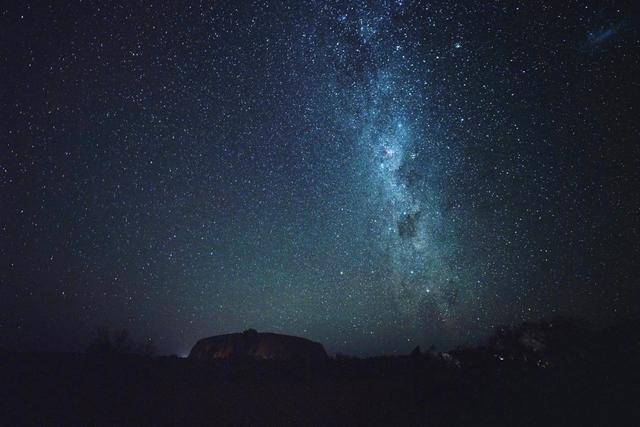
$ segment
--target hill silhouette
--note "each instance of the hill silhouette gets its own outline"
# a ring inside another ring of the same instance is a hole
[[[246,358],[258,360],[297,360],[309,362],[321,362],[328,358],[326,351],[322,345],[304,338],[288,335],[269,333],[259,333],[255,330],[251,329],[240,333],[215,336],[199,340],[189,354],[189,359],[200,361],[205,361],[225,360],[241,358]]]

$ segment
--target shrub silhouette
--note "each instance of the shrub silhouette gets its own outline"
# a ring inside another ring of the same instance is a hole
[[[106,327],[102,327],[97,329],[95,336],[87,347],[86,353],[96,355],[115,355],[136,354],[149,357],[155,355],[155,346],[151,338],[142,343],[135,343],[131,340],[129,331],[125,329],[113,331]]]

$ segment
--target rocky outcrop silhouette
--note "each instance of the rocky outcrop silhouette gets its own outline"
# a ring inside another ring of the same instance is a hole
[[[189,359],[200,361],[226,360],[248,358],[258,360],[281,360],[314,362],[320,362],[329,358],[322,344],[300,337],[271,333],[260,333],[251,329],[241,333],[237,333],[215,336],[199,340],[189,353]]]

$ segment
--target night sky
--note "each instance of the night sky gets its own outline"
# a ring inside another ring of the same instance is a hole
[[[416,345],[441,349],[482,342],[497,326],[565,314],[599,325],[638,313],[640,196],[640,39],[638,2],[598,1],[261,1],[227,0],[172,6],[170,2],[11,2],[1,8],[0,23],[0,348],[83,351],[98,327],[127,328],[138,342],[152,337],[160,353],[186,354],[198,338],[252,328],[303,336],[324,343],[328,351],[355,354],[409,353]]]

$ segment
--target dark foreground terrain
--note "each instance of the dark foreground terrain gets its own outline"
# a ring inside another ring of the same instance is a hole
[[[636,322],[624,322],[604,331],[592,332],[565,321],[525,325],[518,328],[498,331],[485,347],[441,353],[415,351],[408,356],[361,359],[339,357],[322,364],[310,365],[299,362],[263,362],[236,360],[205,364],[174,357],[150,357],[116,354],[60,354],[3,352],[0,356],[0,413],[2,425],[430,425],[587,426],[640,425],[640,344]]]

